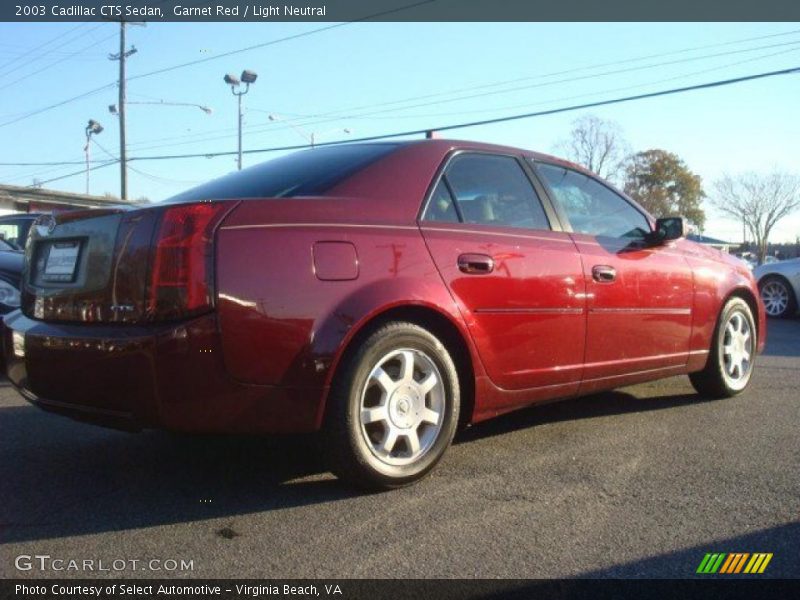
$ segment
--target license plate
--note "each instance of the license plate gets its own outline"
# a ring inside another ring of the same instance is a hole
[[[79,242],[62,242],[51,245],[49,251],[44,272],[44,279],[48,281],[72,281],[75,273],[80,246]]]

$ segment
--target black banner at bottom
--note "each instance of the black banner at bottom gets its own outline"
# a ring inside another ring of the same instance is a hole
[[[752,577],[739,579],[649,580],[526,580],[522,579],[508,580],[370,580],[366,579],[316,580],[111,580],[107,579],[89,580],[3,580],[0,584],[0,599],[75,600],[105,599],[162,600],[187,600],[219,598],[223,600],[313,598],[352,600],[399,599],[448,600],[475,598],[509,598],[513,599],[544,598],[590,598],[594,600],[629,598],[741,598],[800,598],[800,580],[777,580]]]

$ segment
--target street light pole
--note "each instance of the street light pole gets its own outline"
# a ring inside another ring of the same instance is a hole
[[[84,148],[86,167],[86,195],[89,195],[90,191],[89,183],[90,177],[90,147],[92,134],[100,134],[103,130],[102,124],[92,119],[90,119],[85,129],[86,143]]]
[[[86,134],[86,143],[84,147],[85,157],[86,170],[85,175],[85,192],[88,197],[90,190],[90,139],[91,135],[89,130],[87,127]]]
[[[237,96],[238,104],[238,158],[237,162],[238,170],[242,170],[242,124],[243,120],[242,101],[242,96],[248,92],[250,84],[255,82],[257,78],[257,74],[251,70],[244,70],[241,74],[241,79],[231,74],[224,75],[224,81],[231,86],[231,91],[233,95]],[[245,89],[237,91],[241,83],[245,83]]]
[[[238,170],[242,170],[242,124],[243,120],[242,109],[242,99],[243,93],[237,94],[238,98]]]

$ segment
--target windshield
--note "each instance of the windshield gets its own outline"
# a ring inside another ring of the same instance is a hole
[[[397,149],[400,143],[377,143],[373,144],[348,144],[309,149],[271,160],[238,172],[227,175],[196,187],[167,199],[166,203],[178,203],[212,199],[247,198],[283,198],[318,195],[322,194],[349,177]]]

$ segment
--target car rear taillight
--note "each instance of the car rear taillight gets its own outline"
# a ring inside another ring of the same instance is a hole
[[[148,297],[148,312],[153,319],[173,319],[186,317],[210,310],[213,302],[213,242],[215,228],[233,207],[233,203],[215,202],[205,202],[170,207],[163,213],[155,241],[155,247],[151,270]]]

